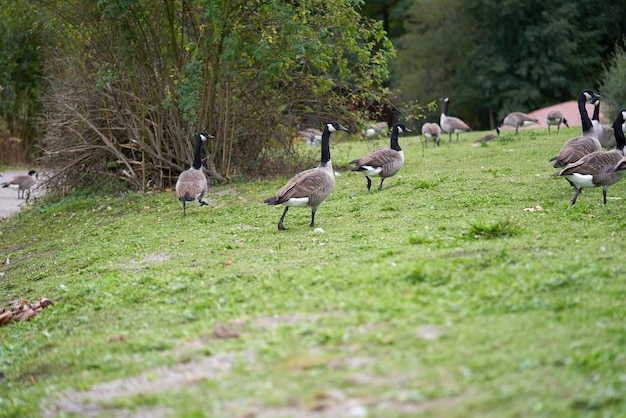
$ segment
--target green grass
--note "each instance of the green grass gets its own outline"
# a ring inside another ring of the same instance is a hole
[[[10,264],[0,266],[0,302],[48,297],[55,303],[29,321],[0,327],[0,417],[86,415],[89,406],[103,416],[115,416],[124,412],[176,417],[307,416],[427,417],[613,417],[626,415],[626,264],[623,260],[626,182],[611,186],[605,207],[600,189],[585,190],[574,207],[569,207],[573,189],[563,180],[549,177],[555,171],[547,161],[580,128],[570,128],[557,136],[526,130],[474,148],[470,143],[485,133],[461,134],[461,141],[423,150],[416,136],[399,139],[407,160],[400,174],[385,181],[383,190],[367,192],[364,176],[344,170],[348,162],[376,146],[389,146],[384,138],[373,143],[334,143],[331,150],[339,175],[333,193],[317,212],[316,224],[324,233],[309,229],[310,210],[293,209],[286,215],[284,232],[275,228],[283,209],[262,204],[285,180],[231,184],[211,189],[209,207],[188,206],[186,218],[172,193],[111,196],[76,195],[30,207],[0,225],[0,259],[10,258]]]

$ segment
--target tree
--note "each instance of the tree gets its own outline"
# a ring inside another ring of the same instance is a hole
[[[564,0],[447,0],[440,2],[429,0],[418,0],[414,4],[407,19],[406,34],[395,42],[398,49],[398,58],[393,67],[393,79],[402,90],[404,99],[418,97],[435,97],[444,93],[454,100],[456,113],[461,115],[475,128],[493,127],[496,119],[511,111],[528,111],[575,97],[578,91],[586,87],[597,88],[602,67],[606,64],[615,42],[624,32],[623,22],[626,18],[625,8],[603,7],[591,0],[572,2]]]
[[[602,83],[601,92],[602,100],[608,105],[605,109],[605,114],[612,115],[616,114],[621,109],[626,108],[626,51],[623,44],[617,47],[610,64],[604,71],[602,77]]]
[[[126,181],[130,187],[140,189],[148,185],[167,187],[189,165],[192,155],[191,137],[194,131],[204,129],[218,137],[211,144],[208,165],[213,177],[219,179],[243,173],[256,175],[267,172],[271,162],[279,157],[287,169],[294,161],[294,139],[299,125],[311,124],[317,127],[322,120],[332,117],[354,126],[359,119],[359,109],[372,100],[384,100],[385,92],[381,85],[388,75],[387,65],[394,53],[381,24],[361,17],[349,0],[329,2],[318,0],[291,2],[276,0],[137,0],[64,1],[50,0],[47,5],[57,25],[59,44],[48,67],[52,89],[48,101],[50,130],[45,141],[45,163],[54,169],[56,182],[83,185],[103,176]]]
[[[43,42],[42,31],[42,26],[39,22],[39,17],[28,1],[6,0],[0,8],[0,119],[3,123],[0,134],[14,136],[20,138],[27,154],[34,152],[37,138],[36,122],[37,116],[41,110],[39,96],[44,85],[42,81],[41,66],[43,58],[40,51]]]

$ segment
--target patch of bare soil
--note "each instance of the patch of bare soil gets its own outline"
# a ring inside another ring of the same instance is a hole
[[[306,322],[313,322],[326,317],[342,316],[346,313],[340,311],[315,314],[302,314],[296,313],[254,318],[244,318],[224,324],[216,322],[212,336],[184,343],[171,352],[182,361],[178,365],[161,367],[147,371],[138,376],[96,384],[87,390],[82,391],[71,388],[64,391],[54,399],[43,398],[40,404],[40,413],[43,418],[64,415],[87,417],[97,417],[104,414],[119,417],[162,417],[171,416],[172,411],[162,406],[126,409],[115,406],[115,401],[167,392],[176,393],[205,380],[227,378],[236,361],[253,364],[256,358],[255,353],[251,351],[240,353],[220,353],[213,356],[197,359],[197,354],[202,352],[211,338],[238,338],[246,327],[269,328]],[[330,368],[356,371],[347,381],[353,385],[398,386],[397,398],[385,400],[373,397],[351,398],[338,389],[331,389],[321,392],[311,401],[294,400],[283,406],[268,406],[256,400],[240,399],[223,405],[228,416],[240,418],[266,418],[275,417],[314,418],[384,416],[402,414],[411,415],[434,409],[446,409],[464,399],[467,395],[456,397],[423,401],[403,400],[402,389],[404,381],[416,379],[415,370],[404,375],[377,376],[362,371],[376,361],[372,358],[353,356],[348,353],[343,357],[325,360]],[[416,337],[431,340],[439,338],[443,331],[437,327],[424,326],[417,328]],[[371,328],[367,326],[360,331],[365,332],[384,326],[377,324]]]
[[[252,361],[255,355],[249,351],[238,355],[231,353],[221,353],[199,360],[168,367],[160,367],[131,378],[115,380],[94,385],[90,389],[83,391],[72,389],[65,390],[55,401],[51,402],[47,399],[43,399],[40,404],[40,412],[42,417],[55,417],[62,414],[68,414],[83,417],[98,417],[107,409],[103,404],[111,403],[117,399],[153,394],[161,392],[176,392],[207,379],[216,379],[224,376],[229,373],[235,362],[240,358],[246,361]],[[162,408],[140,410],[143,416],[165,416],[166,410]],[[130,411],[117,410],[115,416],[142,416]]]
[[[265,405],[251,405],[246,407],[243,412],[235,416],[239,418],[273,418],[278,417],[301,418],[352,418],[397,416],[398,414],[411,415],[437,410],[445,410],[464,400],[468,395],[455,397],[418,401],[383,400],[371,398],[350,398],[337,389],[319,394],[308,406],[300,404],[276,407],[269,407]]]

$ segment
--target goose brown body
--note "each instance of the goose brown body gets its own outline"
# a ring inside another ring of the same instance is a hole
[[[562,122],[568,129],[569,127],[568,123],[564,116],[560,110],[552,109],[554,110],[549,111],[546,117],[546,123],[548,127],[548,131],[550,135],[550,127],[557,125],[557,134],[560,130],[560,126]]]
[[[437,123],[433,123],[427,122],[422,127],[422,134],[424,137],[424,144],[430,139],[438,146],[440,141],[441,129]]]
[[[457,142],[458,142],[458,134],[464,132],[468,132],[472,130],[464,121],[456,117],[448,116],[449,106],[449,97],[443,97],[439,99],[444,102],[444,106],[441,113],[440,118],[440,126],[442,131],[449,134],[449,142],[451,141],[451,137],[452,133],[455,133]]]
[[[592,124],[585,108],[586,101],[595,101],[599,96],[590,90],[583,90],[578,96],[578,107],[582,123],[583,135],[572,138],[563,144],[558,154],[549,161],[554,161],[553,168],[560,168],[577,161],[585,155],[602,149],[598,139],[589,134]]]
[[[329,146],[330,133],[337,130],[347,131],[347,129],[336,122],[328,122],[322,134],[321,147],[321,158],[318,167],[306,170],[299,173],[293,177],[273,196],[264,200],[268,205],[284,205],[285,208],[278,224],[278,230],[285,230],[284,223],[284,219],[288,211],[289,207],[311,207],[311,220],[310,227],[314,226],[315,215],[318,207],[331,193],[335,183],[334,173],[330,156],[330,144]]]
[[[30,189],[36,184],[37,178],[37,172],[34,170],[30,170],[27,175],[21,175],[13,177],[12,179],[6,182],[2,183],[2,187],[6,188],[14,186],[18,189],[18,199],[23,198],[24,200],[25,192],[28,191],[30,197]]]
[[[589,131],[589,135],[590,135],[598,139],[600,143],[602,148],[607,149],[611,149],[616,147],[616,132],[612,126],[606,126],[601,124],[599,120],[600,100],[597,100],[594,104],[594,110],[593,115],[591,119],[592,123],[592,127]]]
[[[208,184],[206,176],[203,171],[201,161],[201,148],[204,141],[214,137],[203,132],[196,135],[194,146],[194,161],[191,168],[182,172],[179,176],[175,188],[177,199],[182,202],[183,210],[183,214],[186,215],[186,202],[192,202],[197,199],[201,206],[208,204],[202,199],[208,190]]]
[[[371,181],[370,177],[380,177],[381,179],[378,190],[382,189],[385,178],[391,177],[397,174],[403,166],[404,160],[404,154],[399,145],[398,140],[399,132],[411,132],[405,125],[397,123],[393,126],[391,136],[390,145],[390,149],[376,149],[361,158],[350,161],[349,164],[356,164],[352,171],[360,172],[366,176],[368,182],[367,185],[369,191],[371,188]]]
[[[552,175],[555,176],[563,176],[576,186],[576,192],[570,204],[574,205],[583,188],[603,187],[603,203],[606,204],[606,193],[609,186],[618,182],[624,177],[624,171],[614,170],[620,163],[624,157],[624,149],[626,142],[621,126],[626,116],[626,109],[622,109],[619,113],[613,125],[616,133],[617,143],[617,149],[610,151],[597,151],[586,155],[576,162],[569,164],[561,171]]]
[[[511,112],[504,117],[498,124],[497,129],[497,133],[499,134],[501,126],[505,125],[510,126],[515,128],[515,134],[518,134],[519,127],[529,126],[533,124],[537,124],[538,120],[535,118],[533,118],[526,114],[521,112]]]

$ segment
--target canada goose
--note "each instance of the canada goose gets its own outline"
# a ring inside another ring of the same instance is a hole
[[[202,142],[215,137],[205,132],[200,132],[195,136],[194,153],[194,160],[191,168],[182,172],[177,181],[175,188],[177,198],[182,203],[183,209],[183,213],[186,217],[186,202],[191,202],[197,199],[201,206],[207,205],[203,198],[208,189],[208,184],[207,179],[202,169],[201,154]]]
[[[482,137],[474,141],[473,144],[477,145],[491,141],[496,139],[499,137],[495,134],[487,134]]]
[[[381,190],[385,178],[393,176],[399,172],[403,165],[404,161],[404,153],[401,149],[398,142],[398,136],[399,132],[412,132],[404,125],[398,122],[392,129],[390,143],[390,149],[376,149],[361,158],[350,161],[349,164],[353,164],[357,165],[351,170],[361,172],[366,176],[367,182],[367,188],[369,192],[371,188],[371,181],[370,177],[380,177],[381,179],[378,190]]]
[[[526,114],[521,112],[513,112],[506,115],[503,119],[499,121],[497,126],[496,131],[499,136],[500,132],[500,127],[504,125],[515,127],[515,133],[517,136],[519,127],[523,127],[538,123],[538,119],[532,118]]]
[[[437,146],[439,146],[441,130],[440,126],[436,123],[426,122],[422,127],[422,134],[424,137],[424,143],[427,143],[430,138]]]
[[[571,206],[575,204],[578,196],[584,188],[602,187],[603,193],[603,203],[606,204],[606,195],[607,189],[610,185],[614,184],[623,178],[624,173],[619,170],[615,170],[616,167],[624,157],[624,148],[626,145],[626,138],[621,127],[626,117],[626,109],[622,109],[618,114],[613,124],[613,128],[616,133],[616,150],[608,151],[597,151],[590,154],[586,155],[576,162],[569,164],[561,171],[553,174],[553,177],[561,176],[565,177],[577,186],[575,194],[571,202]]]
[[[597,100],[594,104],[594,110],[591,121],[593,126],[589,132],[590,135],[596,137],[599,141],[603,149],[611,149],[616,147],[616,140],[615,131],[613,127],[602,125],[599,120],[600,100]]]
[[[546,123],[548,127],[548,131],[550,135],[550,126],[557,125],[557,133],[559,133],[561,123],[562,123],[569,128],[568,123],[561,111],[557,110],[550,110],[546,116]]]
[[[583,136],[571,138],[561,148],[557,155],[548,161],[554,161],[553,167],[558,168],[563,167],[570,163],[576,162],[585,155],[597,151],[601,150],[600,142],[594,137],[589,134],[592,127],[592,123],[585,108],[585,102],[594,102],[600,97],[591,90],[583,90],[578,96],[578,107],[582,123]]]
[[[442,131],[449,134],[449,143],[451,140],[451,134],[455,132],[457,141],[458,143],[458,134],[462,132],[468,132],[472,129],[464,122],[460,119],[456,117],[452,117],[448,116],[449,104],[449,97],[443,97],[438,100],[445,102],[444,103],[444,107],[441,114],[440,119],[440,126]]]
[[[347,131],[347,129],[335,121],[327,123],[322,134],[321,145],[321,158],[318,167],[301,172],[290,179],[274,196],[263,201],[269,205],[277,205],[284,204],[285,208],[278,224],[278,230],[286,230],[283,223],[285,216],[288,211],[289,207],[311,207],[311,220],[310,227],[314,227],[314,220],[316,211],[318,207],[330,194],[333,188],[335,182],[330,153],[329,139],[331,133],[338,130]]]
[[[16,176],[10,180],[1,184],[3,188],[11,187],[13,188],[17,188],[18,192],[18,199],[24,199],[25,192],[28,191],[28,198],[26,198],[27,201],[30,197],[30,190],[35,184],[38,178],[38,173],[34,170],[30,170],[27,175],[22,175]],[[21,196],[19,195],[21,190]]]

